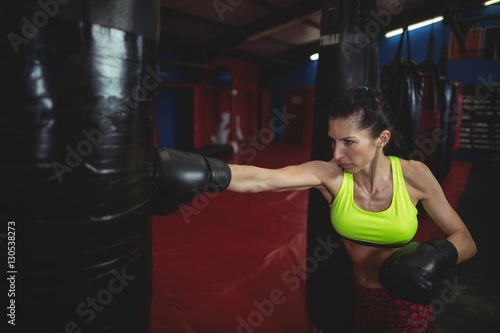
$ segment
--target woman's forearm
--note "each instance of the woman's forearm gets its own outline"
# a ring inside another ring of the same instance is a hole
[[[460,230],[448,235],[447,240],[451,242],[456,248],[458,253],[458,257],[457,264],[470,259],[476,254],[477,250],[475,243],[470,234],[467,230]]]
[[[229,166],[231,169],[232,176],[231,181],[227,189],[231,191],[249,193],[265,191],[271,189],[266,189],[265,180],[266,174],[271,170],[247,165],[242,165],[230,164]]]
[[[282,191],[303,190],[308,188],[321,186],[322,182],[318,176],[318,169],[326,168],[328,164],[321,162],[308,162],[303,164],[283,167],[278,169],[271,169],[258,167],[247,165],[229,165],[232,173],[232,180],[227,190],[238,192],[253,192],[276,191]]]

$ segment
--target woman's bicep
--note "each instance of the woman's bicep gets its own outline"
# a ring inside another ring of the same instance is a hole
[[[445,234],[449,234],[453,232],[458,228],[462,227],[463,224],[460,218],[448,201],[441,186],[428,167],[422,164],[414,174],[416,178],[415,184],[418,184],[420,195],[419,201],[420,200],[424,208],[429,215]]]
[[[312,188],[319,188],[323,185],[322,168],[321,162],[314,161],[298,165],[289,166],[275,170],[276,173],[267,179],[268,183],[273,189],[275,191],[279,191],[302,190]]]
[[[443,232],[448,240],[452,242],[458,250],[459,256],[458,262],[468,259],[474,255],[476,250],[475,244],[468,229],[458,214],[448,201],[439,183],[429,171],[428,179],[421,183],[424,190],[424,195],[421,201],[424,208],[430,217]]]
[[[444,195],[439,194],[435,193],[437,194],[432,195],[427,199],[422,200],[422,204],[425,210],[431,218],[444,233],[448,235],[464,227],[463,223],[461,219],[453,208],[449,203]]]
[[[474,241],[467,227],[453,207],[449,203],[444,195],[434,196],[434,200],[431,198],[423,203],[424,208],[431,218],[442,231],[446,235],[446,239],[452,243],[456,248],[458,252],[458,263],[469,259],[475,255],[477,249]]]

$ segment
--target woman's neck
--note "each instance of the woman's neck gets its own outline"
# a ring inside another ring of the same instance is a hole
[[[377,152],[374,158],[367,167],[361,170],[355,174],[353,176],[356,183],[370,193],[375,192],[380,188],[385,187],[391,180],[391,162],[389,157],[384,155],[382,152]]]

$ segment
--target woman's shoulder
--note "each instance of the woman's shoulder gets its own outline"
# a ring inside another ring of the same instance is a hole
[[[300,164],[294,165],[290,165],[281,169],[281,171],[290,176],[312,177],[317,180],[313,183],[319,183],[323,185],[330,183],[334,180],[340,178],[338,177],[342,175],[343,171],[338,164],[333,161],[312,160]]]
[[[336,176],[341,176],[343,173],[343,169],[332,159],[331,161],[327,161],[315,160],[309,162],[312,169],[314,169],[319,174],[324,175],[329,179]]]
[[[430,170],[427,166],[427,165],[419,161],[415,160],[408,160],[400,158],[399,158],[402,169],[404,173],[415,173],[419,174],[424,173],[424,174],[430,172]]]
[[[432,181],[434,177],[427,165],[419,161],[411,160],[400,159],[399,158],[404,179],[407,184],[417,189],[422,189],[426,187],[429,181]]]
[[[321,180],[324,187],[321,191],[323,195],[329,203],[333,200],[333,198],[339,191],[342,184],[344,171],[333,159],[330,161],[312,161],[313,164],[318,176]]]

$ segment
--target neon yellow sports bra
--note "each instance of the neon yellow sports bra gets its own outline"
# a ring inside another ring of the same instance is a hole
[[[331,221],[334,228],[341,236],[350,240],[367,245],[378,246],[401,246],[411,241],[417,230],[418,224],[417,215],[418,211],[411,201],[405,184],[401,167],[400,160],[394,156],[389,156],[391,161],[392,174],[393,180],[393,195],[391,203],[387,209],[377,212],[372,212],[361,209],[357,207],[354,201],[353,188],[353,174],[344,172],[342,185],[336,197],[330,206],[331,210]]]

